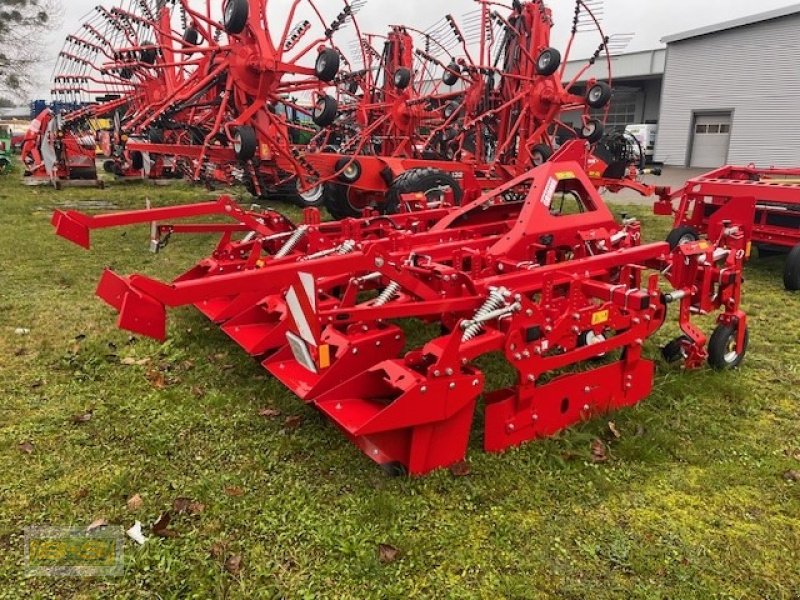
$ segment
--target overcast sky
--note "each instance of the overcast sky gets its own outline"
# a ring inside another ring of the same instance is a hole
[[[660,39],[667,35],[798,3],[785,0],[664,0],[605,0],[604,29],[608,35],[632,32],[635,36],[627,51],[646,50],[661,47]],[[457,17],[476,8],[474,0],[370,0],[358,17],[363,31],[384,32],[387,25],[400,23],[425,28],[449,12]],[[61,2],[63,13],[61,28],[50,36],[47,52],[54,59],[43,70],[37,95],[47,95],[55,57],[61,48],[65,36],[77,30],[84,16],[98,3],[108,6],[114,6],[114,0],[70,0]],[[553,9],[556,22],[556,35],[553,46],[561,47],[571,22],[574,0],[549,0],[548,5]],[[589,55],[597,45],[596,37],[586,33],[587,37],[572,58]],[[339,6],[338,0],[316,0],[321,7],[330,3]]]

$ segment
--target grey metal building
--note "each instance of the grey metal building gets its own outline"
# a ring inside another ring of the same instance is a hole
[[[670,165],[700,167],[755,163],[760,166],[800,166],[800,17],[800,4],[789,7],[667,37],[662,40],[668,47],[660,110],[656,161]]]

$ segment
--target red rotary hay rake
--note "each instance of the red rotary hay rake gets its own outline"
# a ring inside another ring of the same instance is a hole
[[[424,33],[405,27],[392,29],[381,54],[369,47],[368,57],[379,57],[383,83],[374,82],[358,100],[339,107],[340,116],[325,133],[324,141],[337,136],[345,140],[331,152],[308,155],[308,162],[330,183],[325,205],[334,217],[359,216],[362,209],[373,205],[386,213],[398,210],[397,198],[404,193],[425,192],[439,184],[455,188],[459,197],[463,179],[487,189],[507,181],[550,158],[556,146],[556,133],[567,134],[595,143],[603,137],[603,118],[592,117],[591,111],[605,110],[611,98],[610,41],[604,36],[588,2],[576,1],[571,36],[564,56],[550,45],[553,15],[542,1],[514,2],[511,10],[499,3],[479,0],[479,10],[467,16],[465,29],[450,15]],[[595,54],[568,84],[563,82],[567,61],[576,36],[590,24],[599,32],[599,46]],[[602,55],[609,61],[608,82],[589,80],[585,95],[572,94],[575,84]],[[565,113],[582,122],[577,131],[563,121]],[[427,173],[413,173],[424,168]]]
[[[518,374],[515,385],[483,395],[485,449],[495,452],[555,432],[599,413],[642,401],[651,392],[655,363],[643,355],[643,345],[666,321],[668,304],[678,304],[678,321],[683,334],[664,349],[665,356],[693,368],[707,359],[714,368],[736,367],[747,351],[747,319],[740,306],[742,272],[748,241],[744,224],[752,221],[753,204],[729,203],[709,216],[707,238],[671,248],[667,243],[642,244],[639,224],[632,219],[618,225],[576,157],[587,154],[586,145],[577,141],[566,145],[548,162],[456,208],[437,208],[389,216],[377,214],[330,223],[321,222],[317,209],[309,208],[299,226],[270,210],[244,210],[225,196],[217,202],[96,216],[58,210],[52,218],[58,234],[87,248],[92,229],[156,221],[154,244],[161,247],[172,233],[217,232],[222,236],[213,254],[169,284],[141,275],[122,276],[106,270],[97,294],[119,312],[119,327],[160,339],[166,335],[166,307],[194,305],[298,396],[332,419],[365,454],[389,471],[419,475],[464,459],[477,400],[484,392],[485,379],[474,360],[498,352]],[[411,321],[435,326],[426,342],[409,349],[404,326]],[[167,224],[163,221],[214,214],[228,216],[230,223]],[[708,338],[692,320],[693,315],[719,313],[714,333]]]
[[[172,172],[181,172],[196,180],[243,180],[256,195],[275,190],[296,181],[306,190],[313,187],[309,170],[294,143],[295,133],[304,127],[286,118],[287,111],[311,116],[311,110],[294,104],[292,94],[315,94],[331,99],[340,67],[351,68],[335,42],[346,28],[358,30],[353,17],[365,1],[327,3],[323,9],[310,0],[292,0],[287,7],[275,1],[231,0],[224,2],[130,0],[127,6],[109,9],[99,6],[77,34],[68,38],[56,71],[53,93],[61,102],[89,104],[78,116],[114,116],[114,126],[109,144],[116,164],[110,168],[119,175],[162,176],[165,166]],[[83,118],[68,119],[76,128],[86,122]]]
[[[689,180],[683,188],[670,195],[663,195],[655,206],[655,213],[675,217],[674,228],[667,241],[673,246],[683,242],[696,240],[708,230],[714,214],[732,204],[742,204],[746,207],[755,202],[755,211],[751,220],[745,223],[747,234],[763,256],[788,251],[784,272],[784,284],[788,291],[800,291],[800,169],[757,168],[752,165],[745,167],[726,166]],[[673,207],[676,198],[679,202]]]

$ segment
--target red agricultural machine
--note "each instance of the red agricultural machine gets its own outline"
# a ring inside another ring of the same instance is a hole
[[[485,193],[468,189],[462,206],[453,206],[452,190],[435,209],[422,204],[417,211],[385,216],[367,209],[365,217],[325,223],[315,208],[307,209],[302,224],[294,225],[274,210],[244,210],[226,196],[215,202],[95,216],[58,210],[52,219],[58,234],[88,249],[93,229],[154,222],[154,246],[161,248],[173,234],[218,232],[221,237],[212,255],[169,284],[143,275],[121,276],[107,269],[97,293],[119,313],[119,327],[159,339],[166,337],[166,308],[193,304],[296,395],[328,416],[366,455],[390,472],[419,475],[463,460],[478,399],[484,400],[484,446],[494,452],[555,432],[605,411],[635,404],[650,395],[655,363],[644,356],[644,342],[663,326],[670,304],[676,305],[682,335],[664,348],[664,356],[694,369],[707,360],[715,368],[733,368],[741,363],[748,345],[747,319],[740,306],[743,264],[749,242],[745,225],[753,220],[754,203],[729,203],[710,215],[705,238],[672,248],[666,243],[642,244],[639,222],[629,219],[618,225],[583,166],[590,156],[584,142],[573,141],[557,151],[551,160]],[[489,354],[501,355],[517,374],[514,385],[489,392],[476,360]],[[716,328],[709,338],[691,319],[718,312]],[[167,221],[210,215],[226,216],[228,222],[174,224]],[[427,334],[427,341],[409,348],[407,327]],[[419,202],[419,194],[409,194],[402,202]]]
[[[667,240],[673,248],[682,243],[695,241],[708,232],[718,212],[726,210],[732,205],[755,206],[754,218],[743,224],[747,235],[757,247],[760,255],[765,256],[788,252],[784,273],[784,284],[788,291],[800,291],[800,169],[760,169],[752,165],[745,167],[726,166],[690,180],[686,183],[685,187],[669,195],[662,195],[655,206],[655,213],[674,217],[674,228]],[[751,253],[748,246],[747,257]]]
[[[383,81],[375,80],[356,101],[339,107],[339,116],[323,133],[323,150],[332,137],[346,140],[328,152],[310,153],[307,160],[328,184],[325,205],[334,217],[359,216],[363,208],[373,206],[386,213],[397,212],[399,196],[416,192],[435,196],[442,187],[452,188],[459,198],[465,186],[489,189],[510,180],[549,159],[557,147],[556,136],[586,139],[591,145],[602,139],[605,110],[612,97],[610,67],[605,81],[589,80],[586,91],[578,93],[575,84],[602,55],[610,63],[609,39],[604,36],[588,2],[576,1],[571,37],[564,56],[550,44],[553,15],[542,1],[514,2],[510,10],[500,3],[479,0],[479,10],[466,18],[469,29],[462,28],[450,14],[425,33],[406,27],[394,27],[385,41],[382,54],[368,45],[367,56],[378,60]],[[566,65],[575,37],[590,22],[599,34],[597,51],[569,83],[564,81]],[[576,129],[565,122],[565,114],[581,123]],[[599,119],[590,111],[601,111]]]
[[[50,109],[46,109],[32,121],[25,135],[21,151],[21,158],[24,168],[24,182],[30,185],[48,184],[53,183],[57,186],[63,185],[64,181],[87,183],[93,185],[101,185],[98,179],[95,162],[96,150],[96,141],[92,135],[76,134],[65,130],[62,124],[62,117],[53,113]]]

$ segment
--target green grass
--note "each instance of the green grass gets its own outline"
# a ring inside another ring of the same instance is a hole
[[[123,208],[142,207],[147,196],[155,203],[186,202],[208,194],[186,187],[114,186],[106,191],[26,189],[12,176],[0,178],[0,538],[0,598],[63,597],[490,598],[800,598],[800,483],[786,482],[783,473],[800,467],[800,382],[800,297],[782,291],[782,259],[754,260],[747,268],[746,306],[751,318],[751,348],[743,369],[733,373],[690,372],[660,364],[652,396],[640,405],[500,455],[484,454],[478,425],[470,444],[470,476],[457,478],[445,470],[420,479],[387,479],[329,423],[266,375],[265,371],[191,308],[171,312],[169,342],[134,341],[115,327],[115,314],[92,295],[103,266],[172,278],[211,250],[211,238],[176,238],[159,256],[147,253],[147,226],[96,233],[93,252],[86,252],[53,235],[49,215],[60,203],[105,200]],[[143,548],[127,543],[124,576],[117,579],[52,579],[25,576],[22,529],[32,525],[83,526],[100,517],[127,528],[137,519],[148,526],[181,495],[205,504],[202,515],[174,517],[175,539],[151,538]],[[643,218],[648,239],[662,239],[670,224],[638,206],[614,208]],[[596,437],[609,443],[610,461],[593,465],[590,447]],[[386,565],[379,560],[378,544],[399,548],[399,557]],[[490,359],[480,365],[498,385],[506,372]],[[241,572],[233,575],[222,566],[228,555],[242,556]],[[137,492],[144,500],[141,510],[130,512],[125,501]],[[674,327],[658,335],[648,353],[675,334]],[[283,415],[270,419],[257,414],[264,407],[277,408]],[[92,420],[78,425],[72,416],[94,409]],[[147,366],[125,366],[124,358],[151,359]],[[303,417],[298,429],[286,427],[286,416]],[[164,372],[167,386],[153,385],[157,368]],[[622,438],[612,437],[607,420],[613,420]],[[31,441],[33,453],[20,452],[20,442]],[[14,335],[17,327],[30,328],[29,336]],[[234,486],[244,494],[226,494]]]

